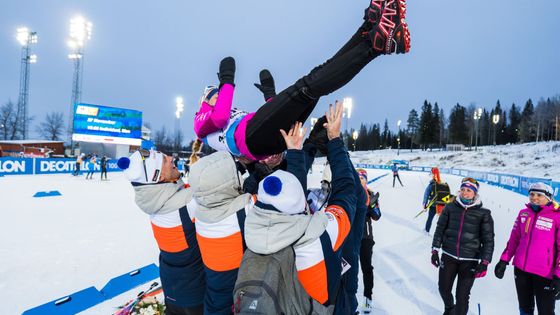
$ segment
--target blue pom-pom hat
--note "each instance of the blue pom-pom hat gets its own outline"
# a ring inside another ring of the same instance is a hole
[[[257,197],[259,202],[272,206],[280,212],[287,214],[298,214],[304,212],[306,208],[306,200],[304,192],[300,182],[294,175],[285,171],[278,170],[268,176],[260,182]]]

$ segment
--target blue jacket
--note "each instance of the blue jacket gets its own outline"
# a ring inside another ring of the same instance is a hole
[[[434,187],[435,181],[432,179],[429,183],[425,190],[423,199],[423,203],[424,207],[427,206],[428,203],[435,198],[435,192]],[[435,202],[433,206],[435,207]]]
[[[398,173],[398,166],[395,164],[394,163],[391,167],[391,169],[393,173],[393,175],[399,174]]]

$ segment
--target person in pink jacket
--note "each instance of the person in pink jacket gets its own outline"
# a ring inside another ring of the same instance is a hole
[[[203,95],[200,108],[194,118],[194,129],[197,136],[212,148],[219,151],[227,151],[238,157],[245,157],[251,160],[262,160],[268,156],[280,153],[286,150],[285,142],[279,130],[288,131],[297,122],[305,122],[317,104],[320,97],[330,94],[347,84],[368,64],[376,57],[383,54],[406,53],[410,50],[410,36],[405,19],[406,5],[404,0],[370,0],[362,25],[346,44],[330,59],[312,70],[276,96],[273,78],[266,69],[260,73],[261,84],[257,86],[263,93],[267,102],[254,113],[241,112],[232,106],[234,90],[235,60],[230,56],[221,60],[218,76],[220,83],[219,87],[208,86]]]
[[[513,258],[514,271],[519,307],[521,315],[534,314],[535,298],[539,315],[554,315],[555,301],[560,299],[560,211],[552,200],[553,192],[551,187],[543,183],[535,183],[530,186],[529,193],[530,202],[518,214],[505,250],[502,254],[499,262],[495,268],[495,274],[497,278],[502,279],[509,261]]]

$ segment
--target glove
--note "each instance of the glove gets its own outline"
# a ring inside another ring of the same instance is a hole
[[[554,277],[552,281],[552,289],[554,296],[556,300],[560,300],[560,278],[556,277]]]
[[[235,65],[235,61],[233,57],[225,57],[220,63],[218,76],[220,83],[220,87],[224,84],[234,84],[234,79],[236,67]]]
[[[471,270],[475,277],[476,278],[481,278],[485,276],[486,276],[489,262],[485,260],[483,260]]]
[[[434,267],[439,268],[440,266],[440,260],[438,251],[435,249],[432,250],[431,262]]]
[[[306,139],[306,142],[312,143],[323,156],[327,156],[327,148],[328,138],[326,129],[322,125],[327,122],[326,118],[327,117],[323,116],[317,120],[317,121],[310,132],[308,139]]]
[[[505,260],[501,260],[496,264],[494,272],[495,276],[499,279],[502,279],[504,275],[508,262],[504,261]]]
[[[260,84],[256,83],[253,85],[262,92],[265,99],[265,101],[267,101],[272,98],[276,96],[275,85],[274,80],[269,70],[265,69],[260,72],[259,76],[260,80]]]

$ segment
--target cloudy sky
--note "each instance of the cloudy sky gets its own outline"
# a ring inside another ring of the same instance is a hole
[[[328,58],[344,43],[360,24],[367,0],[281,0],[200,1],[90,0],[74,1],[52,0],[3,0],[0,4],[0,102],[17,101],[19,85],[20,47],[15,38],[16,28],[25,25],[38,33],[39,41],[32,49],[38,56],[38,63],[32,66],[30,89],[30,113],[40,122],[48,111],[62,111],[67,118],[70,107],[72,68],[66,44],[70,18],[80,14],[93,22],[93,36],[86,46],[82,102],[137,109],[144,112],[144,119],[156,130],[165,124],[169,130],[174,127],[175,97],[184,96],[186,108],[180,125],[188,138],[193,138],[192,121],[203,86],[215,83],[218,64],[221,58],[230,55],[237,59],[235,106],[254,112],[262,103],[262,95],[251,83],[257,82],[260,69],[269,68],[275,76],[279,91]],[[405,120],[410,109],[420,108],[424,99],[438,102],[447,112],[456,103],[493,107],[498,98],[506,106],[560,93],[560,18],[560,0],[534,0],[530,1],[482,0],[409,0],[407,16],[412,38],[412,50],[408,55],[383,56],[373,61],[349,84],[321,101],[315,112],[323,112],[329,102],[346,97],[354,98],[355,110],[349,124],[356,127],[361,123],[382,123],[386,117],[394,130],[398,119]]]

